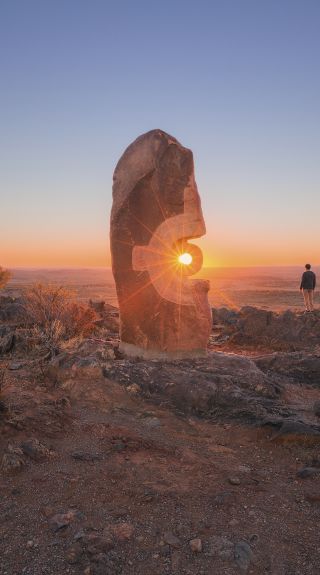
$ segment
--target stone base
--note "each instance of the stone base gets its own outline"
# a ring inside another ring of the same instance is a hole
[[[207,356],[207,349],[201,349],[179,350],[167,352],[159,350],[153,349],[144,349],[137,346],[131,343],[121,342],[119,348],[120,352],[122,352],[125,356],[130,357],[137,357],[145,359],[170,360],[174,360],[189,359],[205,357]]]

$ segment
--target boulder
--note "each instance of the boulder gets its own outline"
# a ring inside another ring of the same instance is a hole
[[[160,130],[153,130],[136,139],[123,154],[114,172],[113,195],[113,204],[111,216],[110,237],[112,264],[120,310],[120,350],[127,355],[148,358],[177,358],[204,355],[211,330],[212,318],[207,296],[209,288],[208,281],[191,279],[188,277],[199,271],[202,265],[202,254],[200,249],[187,241],[201,236],[206,232],[195,179],[192,152],[184,147],[173,137]],[[186,264],[180,261],[179,257],[187,252]]]

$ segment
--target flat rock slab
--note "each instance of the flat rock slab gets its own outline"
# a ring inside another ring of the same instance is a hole
[[[252,360],[246,357],[218,352],[209,354],[205,359],[177,361],[173,362],[121,360],[110,363],[103,369],[104,376],[125,385],[130,392],[133,385],[144,395],[161,402],[164,398],[180,411],[186,413],[191,413],[210,418],[221,417],[234,418],[251,423],[262,425],[269,424],[276,428],[280,428],[283,422],[289,418],[294,421],[298,417],[296,412],[281,401],[281,385],[277,377],[263,373]]]

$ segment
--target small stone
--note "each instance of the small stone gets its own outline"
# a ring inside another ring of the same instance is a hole
[[[51,454],[50,450],[46,446],[39,442],[39,439],[33,438],[25,441],[21,444],[21,448],[24,454],[34,460],[39,461],[48,458]]]
[[[229,525],[232,527],[237,526],[239,523],[240,522],[236,519],[234,518],[229,521]]]
[[[209,546],[208,555],[212,557],[219,557],[225,560],[231,559],[234,550],[234,546],[232,541],[223,536],[222,537],[218,536],[212,536],[209,541]]]
[[[239,478],[235,476],[232,476],[228,478],[229,483],[232,485],[240,485],[241,482]]]
[[[320,417],[320,401],[316,401],[313,406],[313,410],[314,414],[318,417]]]
[[[29,549],[33,548],[34,546],[34,541],[30,540],[28,542],[27,540],[26,548]]]
[[[1,470],[6,473],[13,473],[22,470],[26,463],[23,457],[18,453],[10,452],[12,453],[5,453],[2,458],[1,463]]]
[[[77,541],[84,538],[85,537],[85,533],[81,528],[81,530],[77,532],[74,536],[74,540]]]
[[[246,541],[241,541],[236,544],[234,550],[234,557],[235,561],[241,572],[241,573],[245,574],[248,572],[252,558],[252,551],[250,546]]]
[[[320,473],[320,469],[319,468],[311,467],[304,467],[297,472],[297,475],[298,477],[303,479],[313,477],[316,475],[317,475]]]
[[[126,449],[126,445],[123,441],[119,440],[113,444],[113,450],[119,452],[120,452]]]
[[[89,462],[98,461],[102,459],[103,458],[102,454],[96,453],[91,453],[80,451],[76,451],[71,454],[72,458],[76,460]]]
[[[198,553],[202,552],[202,542],[200,538],[196,538],[189,541],[189,544],[192,552],[197,553]]]
[[[74,521],[76,517],[78,517],[79,512],[75,510],[71,510],[66,513],[59,513],[53,516],[50,520],[50,524],[53,531],[56,532],[68,526]]]
[[[41,512],[42,512],[44,516],[48,518],[48,517],[53,516],[54,512],[53,508],[49,506],[47,506],[43,508],[42,507]]]
[[[128,386],[126,389],[128,392],[134,395],[138,394],[141,390],[139,386],[138,385],[134,383],[134,384]]]
[[[151,429],[157,428],[161,426],[161,423],[159,419],[155,417],[153,417],[145,420],[145,425]]]
[[[23,366],[24,365],[23,362],[19,362],[18,360],[17,362],[11,361],[9,365],[9,369],[12,370],[12,371],[21,369]]]
[[[245,465],[239,465],[238,469],[239,471],[240,472],[245,473],[249,473],[251,472],[251,468],[249,466]]]
[[[71,564],[75,564],[79,562],[82,554],[82,549],[80,545],[79,544],[75,544],[68,549],[65,556],[67,561]]]
[[[161,547],[161,551],[160,549],[161,556],[166,557],[170,556],[171,552],[171,549],[169,545],[165,545],[164,541],[163,541],[160,543]]]
[[[91,533],[91,534],[87,536],[85,543],[87,544],[87,553],[92,556],[98,555],[102,553],[106,554],[114,548],[114,544],[109,533],[104,534],[102,537],[95,533]]]
[[[314,491],[316,492],[311,492],[305,493],[305,498],[308,502],[313,503],[320,503],[320,492],[318,491]]]
[[[117,524],[112,527],[112,531],[116,538],[120,541],[125,541],[131,539],[132,536],[134,532],[134,527],[131,523],[125,522],[126,523],[121,523]]]
[[[181,547],[181,542],[179,538],[175,536],[172,532],[166,532],[163,538],[165,543],[172,547],[177,549],[177,548]]]

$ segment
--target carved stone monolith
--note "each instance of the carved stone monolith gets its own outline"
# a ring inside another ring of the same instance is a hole
[[[193,155],[189,149],[185,148],[173,137],[160,130],[152,130],[136,139],[126,150],[118,162],[114,174],[110,237],[112,264],[120,310],[120,350],[127,355],[149,358],[173,358],[193,357],[205,354],[212,323],[211,310],[208,301],[209,281],[188,278],[202,268],[202,253],[198,246],[188,243],[189,239],[200,237],[205,234],[205,225],[194,175]]]

